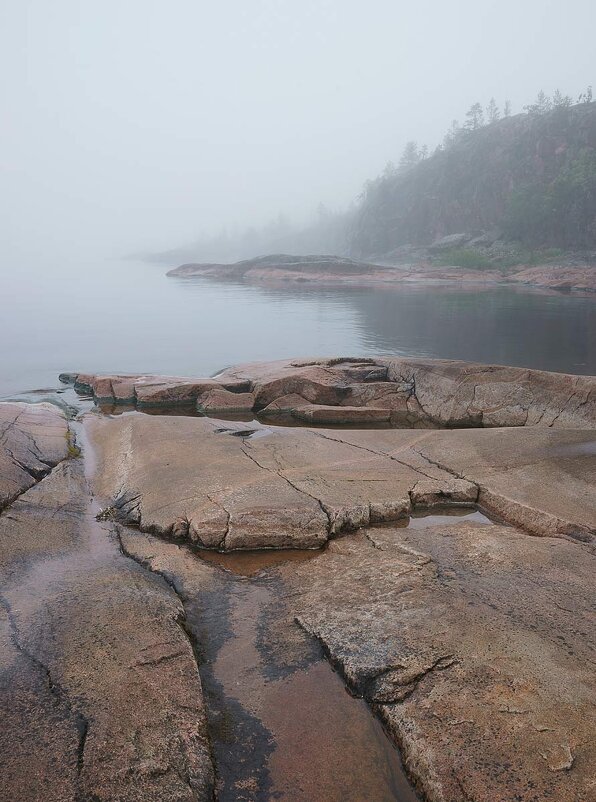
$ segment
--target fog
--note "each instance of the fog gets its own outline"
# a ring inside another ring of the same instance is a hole
[[[132,0],[91,3],[74,0],[2,0],[0,25],[1,93],[2,99],[0,213],[4,253],[123,253],[173,247],[221,229],[263,224],[281,212],[298,221],[307,219],[320,202],[335,210],[344,207],[357,196],[364,181],[378,173],[389,159],[398,159],[405,142],[411,138],[434,147],[455,117],[461,119],[473,101],[510,100],[515,113],[542,88],[551,93],[556,87],[575,96],[592,80],[594,64],[592,1],[576,0],[563,4],[547,0],[469,0],[413,3],[396,0],[303,0],[298,4],[273,0],[229,0],[225,2]]]

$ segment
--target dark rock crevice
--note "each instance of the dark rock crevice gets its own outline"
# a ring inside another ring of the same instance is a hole
[[[114,524],[114,532],[120,553],[126,558],[133,561],[149,574],[153,575],[157,581],[161,581],[168,591],[174,594],[182,607],[182,611],[175,619],[175,623],[189,645],[193,656],[197,675],[201,678],[201,649],[192,630],[188,625],[184,594],[181,587],[177,583],[175,577],[164,571],[160,571],[152,566],[150,560],[142,558],[126,548],[122,537],[121,528],[122,524]],[[217,766],[214,758],[209,720],[207,718],[207,737],[210,759],[215,780],[210,797],[211,802],[217,802],[216,786],[217,782]],[[160,658],[157,662],[163,662],[178,656],[173,654],[169,654]],[[195,792],[189,775],[183,779],[190,789]]]
[[[331,538],[333,530],[333,519],[332,514],[320,498],[309,493],[292,482],[288,477],[284,475],[281,469],[275,470],[259,463],[253,454],[252,456],[246,448],[242,447],[241,450],[249,459],[261,469],[276,475],[284,481],[293,489],[317,502],[321,510],[327,518],[327,536]]]

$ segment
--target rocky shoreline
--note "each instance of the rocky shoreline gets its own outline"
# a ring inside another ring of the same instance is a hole
[[[305,257],[278,255],[246,260],[231,264],[187,263],[168,271],[167,276],[185,279],[201,277],[219,281],[242,281],[272,285],[297,284],[311,284],[323,286],[351,285],[389,287],[407,283],[458,283],[489,286],[496,285],[529,286],[550,290],[596,293],[596,265],[564,263],[560,264],[520,265],[505,270],[496,267],[470,268],[434,264],[427,257],[396,264],[364,262],[341,257],[323,256]]]
[[[0,525],[1,625],[0,700],[4,725],[0,734],[0,800],[264,800],[399,800],[439,802],[579,802],[594,794],[594,629],[592,611],[596,529],[596,378],[438,360],[336,358],[258,363],[227,369],[213,378],[63,374],[81,395],[91,394],[96,408],[72,421],[53,404],[0,403]],[[382,721],[391,743],[373,725],[373,713]]]

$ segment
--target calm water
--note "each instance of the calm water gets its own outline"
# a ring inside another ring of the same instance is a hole
[[[486,290],[439,286],[408,286],[384,291],[354,288],[333,290],[301,286],[278,289],[165,278],[166,266],[130,261],[89,261],[28,266],[5,263],[0,266],[1,317],[0,322],[0,396],[36,388],[56,386],[58,373],[65,370],[143,372],[208,375],[227,365],[244,361],[298,356],[395,354],[451,358],[516,365],[573,373],[596,374],[596,298],[504,288]]]

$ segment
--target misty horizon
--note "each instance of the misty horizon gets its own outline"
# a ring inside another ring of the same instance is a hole
[[[515,115],[543,89],[550,94],[557,88],[575,98],[592,81],[591,2],[573,2],[561,18],[555,2],[503,3],[458,3],[447,8],[433,3],[414,10],[404,3],[308,2],[290,10],[272,2],[229,3],[224,7],[184,2],[168,7],[138,2],[102,4],[101,9],[67,0],[49,5],[34,1],[2,5],[4,124],[1,137],[3,239],[7,254],[38,251],[126,253],[174,248],[217,233],[263,226],[282,215],[299,226],[311,219],[320,203],[334,212],[345,210],[388,161],[397,162],[409,139],[435,148],[455,118],[462,121],[472,102],[510,101]]]

